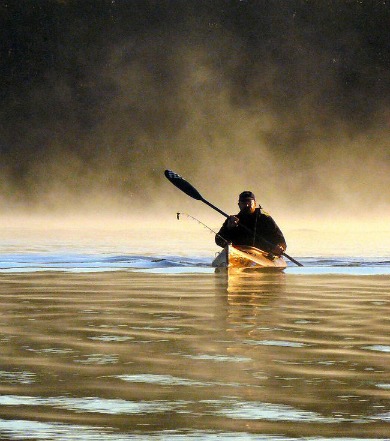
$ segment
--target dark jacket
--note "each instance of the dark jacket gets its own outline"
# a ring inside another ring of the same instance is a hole
[[[269,252],[273,252],[275,245],[279,245],[286,249],[287,247],[283,234],[271,216],[261,211],[261,208],[256,208],[255,212],[251,214],[246,214],[240,213],[235,216],[240,219],[238,226],[230,229],[227,226],[228,218],[224,223],[215,238],[215,241],[218,246],[225,247],[227,243],[231,243],[234,245],[243,245],[252,246]],[[247,231],[243,226],[247,227],[251,231]]]

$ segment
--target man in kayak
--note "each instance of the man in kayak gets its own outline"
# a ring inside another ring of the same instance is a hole
[[[238,205],[241,211],[236,215],[229,216],[224,223],[215,238],[215,241],[218,246],[225,247],[227,244],[252,246],[258,248],[276,255],[281,255],[287,248],[286,242],[281,231],[271,216],[262,211],[261,207],[256,208],[256,202],[255,195],[249,191],[244,191],[239,196]]]

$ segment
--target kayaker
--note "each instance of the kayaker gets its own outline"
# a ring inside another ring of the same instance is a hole
[[[285,251],[287,247],[285,239],[280,229],[271,216],[262,210],[261,206],[256,207],[256,199],[254,194],[250,191],[244,191],[239,196],[238,204],[240,211],[238,214],[229,216],[224,223],[215,238],[215,241],[218,246],[225,247],[228,242],[234,245],[241,245],[252,246],[258,248],[276,255],[280,255]]]

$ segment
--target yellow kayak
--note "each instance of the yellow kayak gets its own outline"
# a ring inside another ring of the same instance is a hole
[[[259,269],[263,268],[268,270],[273,269],[278,270],[282,270],[286,268],[287,264],[283,257],[269,255],[271,254],[254,247],[248,246],[228,245],[216,256],[211,265],[216,268],[248,268]]]

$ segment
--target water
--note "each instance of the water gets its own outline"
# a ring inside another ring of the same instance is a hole
[[[310,253],[291,254],[306,266],[299,268],[291,264],[282,274],[246,273],[229,277],[210,268],[210,250],[172,247],[167,252],[139,247],[126,253],[127,244],[114,248],[106,244],[90,244],[29,242],[29,246],[9,241],[0,256],[0,440],[182,440],[186,439],[213,440],[390,440],[390,339],[389,256],[317,255]]]

